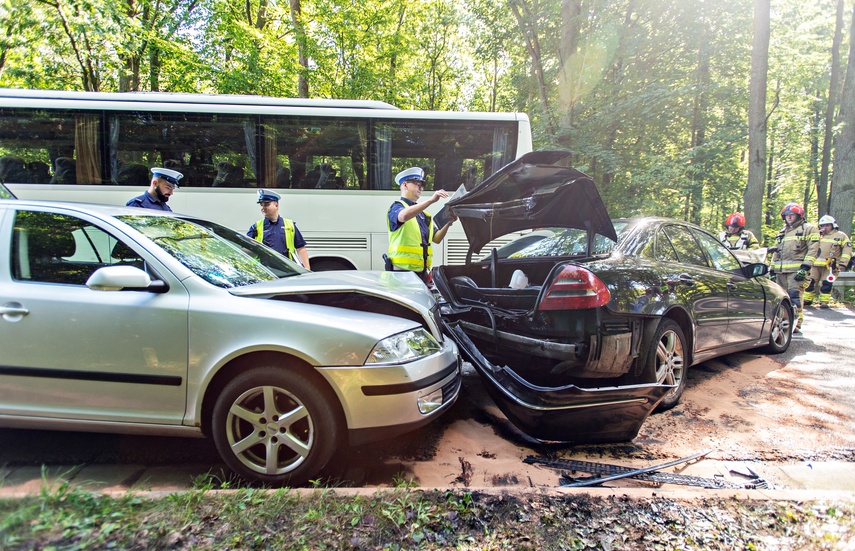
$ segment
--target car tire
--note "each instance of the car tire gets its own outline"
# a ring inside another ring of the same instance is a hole
[[[212,429],[214,442],[220,455],[231,470],[244,480],[274,486],[297,486],[305,484],[323,468],[333,456],[341,431],[339,420],[328,396],[306,377],[296,372],[274,367],[261,367],[242,373],[227,384],[218,397],[213,410]]]
[[[656,411],[664,411],[672,408],[678,404],[686,386],[686,376],[688,368],[686,353],[687,348],[685,335],[679,324],[670,318],[663,318],[658,325],[650,347],[647,351],[645,361],[645,369],[646,379],[660,384],[676,385],[657,406]]]
[[[771,321],[771,330],[769,343],[761,348],[762,352],[773,354],[777,354],[785,352],[789,347],[792,337],[794,313],[787,303],[779,303],[775,310],[774,316]]]

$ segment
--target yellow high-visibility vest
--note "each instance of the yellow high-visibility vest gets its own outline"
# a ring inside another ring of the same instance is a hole
[[[302,265],[297,256],[294,243],[295,243],[295,226],[292,220],[283,218],[283,231],[285,235],[287,249],[288,249],[288,257]],[[263,242],[263,234],[264,222],[267,219],[263,218],[256,223],[256,234],[255,239],[260,242]]]
[[[387,227],[389,235],[389,246],[387,254],[393,265],[397,268],[417,272],[428,271],[432,264],[432,243],[434,231],[431,215],[424,213],[427,218],[428,230],[428,238],[426,252],[422,245],[422,237],[417,217],[412,218],[401,225],[396,231],[392,231],[391,224],[387,218]],[[405,208],[409,206],[405,201],[399,201]]]

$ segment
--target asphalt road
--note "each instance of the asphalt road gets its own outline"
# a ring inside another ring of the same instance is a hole
[[[557,477],[550,473],[520,469],[521,459],[528,454],[548,454],[568,450],[540,444],[515,431],[489,403],[473,371],[464,378],[464,390],[458,403],[438,422],[419,431],[397,439],[347,451],[327,470],[336,487],[376,487],[394,485],[396,478],[413,477],[427,486],[467,485],[465,464],[480,477],[473,485],[510,486],[552,485]],[[0,495],[36,492],[43,484],[62,478],[92,489],[175,490],[228,481],[211,440],[202,439],[130,436],[105,434],[0,429]],[[797,370],[823,400],[823,409],[835,409],[830,415],[851,428],[855,403],[855,309],[842,308],[827,310],[808,310],[803,335],[796,335],[787,353],[774,357],[774,365]],[[843,444],[814,456],[805,453],[775,467],[776,476],[797,488],[822,488],[855,490],[855,450],[844,437]],[[742,353],[723,358],[716,364],[705,363],[692,369],[683,404],[669,414],[681,419],[691,412],[693,394],[708,393],[712,375],[730,369],[745,370],[750,362],[769,360],[756,354]],[[643,428],[637,441],[626,446],[628,460],[653,459],[649,450],[656,450],[655,438]],[[718,462],[710,461],[696,473],[703,475],[730,469],[737,460],[762,461],[762,452],[750,457],[741,450],[745,457],[721,455]],[[698,438],[697,428],[686,424],[683,436],[677,429],[667,435],[679,450],[681,439]],[[652,427],[666,424],[668,417],[649,418]],[[587,458],[604,455],[604,451],[586,447]],[[746,432],[759,433],[766,428],[752,425]],[[612,458],[624,448],[611,447],[608,452]],[[698,449],[683,445],[687,453]]]

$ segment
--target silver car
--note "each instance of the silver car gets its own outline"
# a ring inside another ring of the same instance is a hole
[[[436,301],[416,275],[393,272],[308,272],[275,252],[233,230],[204,220],[152,210],[0,199],[0,427],[149,434],[211,436],[225,463],[243,479],[273,485],[301,485],[319,473],[343,443],[357,444],[393,436],[427,424],[451,406],[461,387],[457,345],[442,333]]]

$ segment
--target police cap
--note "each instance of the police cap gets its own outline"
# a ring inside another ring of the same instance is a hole
[[[157,167],[151,169],[153,176],[158,178],[162,178],[174,186],[179,188],[178,181],[184,177],[182,173],[172,169]]]
[[[400,172],[395,176],[395,181],[397,185],[400,185],[407,181],[411,180],[420,182],[424,183],[425,174],[423,169],[419,167],[413,167]]]
[[[278,203],[281,196],[272,191],[263,189],[258,189],[258,199],[257,203],[270,202],[274,201]]]

